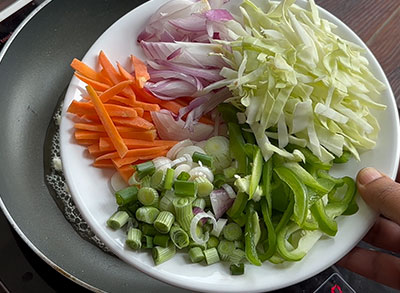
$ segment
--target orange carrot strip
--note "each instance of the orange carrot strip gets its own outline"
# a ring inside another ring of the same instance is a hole
[[[77,142],[80,145],[88,146],[93,144],[98,143],[99,139],[100,138],[97,138],[93,139],[76,139],[76,143]],[[76,135],[75,137],[76,138]]]
[[[122,158],[128,153],[128,149],[119,133],[114,124],[111,118],[107,112],[105,107],[93,88],[93,87],[87,85],[87,90],[92,99],[93,104],[100,119],[106,131],[117,151],[118,155]]]
[[[96,132],[107,132],[102,124],[86,123],[75,123],[74,126],[74,128],[78,129],[91,131]],[[117,129],[119,133],[130,132],[133,130],[132,127],[126,126],[116,126],[116,130]],[[136,117],[139,118],[141,117]],[[137,118],[132,118],[135,119]]]
[[[96,90],[105,91],[110,87],[109,85],[95,80],[87,77],[76,72],[73,74],[82,81],[89,85],[90,85]]]
[[[142,108],[138,107],[137,107],[132,108],[136,111],[139,117],[143,117],[144,111]]]
[[[139,85],[142,89],[146,81],[150,79],[150,76],[147,70],[147,66],[139,59],[133,55],[131,55],[131,61],[134,67],[135,77],[138,82]]]
[[[143,117],[141,117],[151,123],[153,123],[153,120],[150,113],[151,112],[145,111]]]
[[[203,117],[200,117],[199,122],[210,125],[214,125],[215,124],[214,121],[209,118],[205,116],[201,116]]]
[[[104,72],[114,85],[119,83],[124,80],[123,79],[116,69],[114,67],[103,51],[100,51],[99,58],[99,62],[103,68]],[[133,92],[131,88],[124,88],[122,92],[128,97],[132,100],[132,102],[136,101],[136,97],[134,92]]]
[[[150,130],[146,131],[137,131],[121,132],[120,135],[122,138],[133,139],[141,139],[149,141],[154,141],[156,137],[156,131],[154,130]],[[85,130],[76,130],[74,136],[75,134],[75,139],[83,141],[86,140],[97,140],[101,138],[102,137],[106,137],[107,133],[106,132],[102,132]],[[88,144],[93,144],[93,141],[90,143]]]
[[[153,124],[144,119],[140,117],[132,118],[123,118],[115,117],[113,120],[116,125],[120,125],[127,126],[137,129],[143,129],[148,130],[153,129],[155,128]]]
[[[142,148],[132,149],[127,151],[125,156],[123,157],[137,157],[139,158],[153,154],[167,149],[169,147],[165,146],[156,146],[158,147]],[[119,152],[111,152],[96,158],[96,160],[113,159],[120,157],[118,153]]]
[[[124,139],[125,144],[127,145],[128,149],[141,148],[149,147],[162,146],[167,146],[168,149],[175,145],[178,142],[176,141],[160,140],[148,141],[140,139]],[[110,151],[115,150],[109,138],[105,137],[100,137],[98,145],[99,145],[99,149],[103,151]]]
[[[85,115],[96,115],[96,110],[94,104],[90,102],[79,102],[75,100],[73,100],[69,107],[67,111],[70,113],[72,113],[80,116]],[[133,118],[138,116],[136,111],[133,108],[129,107],[122,106],[110,104],[102,104],[104,107],[108,115],[112,116],[112,117],[116,116],[123,117],[129,117]]]
[[[129,165],[127,165],[120,168],[118,168],[116,167],[119,173],[126,183],[128,183],[130,178],[134,173],[136,171]]]
[[[112,159],[112,161],[117,168],[119,168],[125,165],[129,165],[140,160],[144,160],[144,161],[153,159],[157,157],[164,156],[166,155],[167,151],[168,150],[163,150],[165,151],[158,152],[147,156],[143,156],[139,158],[138,157],[134,157],[118,158]]]
[[[112,160],[103,160],[101,161],[97,161],[93,162],[93,166],[97,168],[115,168],[114,164],[113,164]]]
[[[91,155],[95,157],[97,157],[106,153],[106,151],[100,149],[99,147],[99,143],[96,143],[89,145],[87,148],[90,154]]]
[[[121,133],[121,135],[123,138],[132,139],[141,139],[150,141],[154,141],[157,135],[156,130],[150,130],[146,131],[134,131],[125,133]]]
[[[99,96],[102,102],[104,103],[106,102],[125,89],[128,85],[132,83],[132,81],[121,81],[110,88],[108,89]]]
[[[74,134],[76,140],[77,139],[79,141],[92,140],[92,142],[89,144],[93,144],[93,139],[94,140],[98,140],[100,137],[105,136],[106,136],[106,133],[104,132],[98,132],[83,130],[76,130]]]
[[[111,83],[99,73],[81,61],[75,58],[74,58],[70,65],[72,68],[80,74],[86,77],[99,82],[107,84]]]

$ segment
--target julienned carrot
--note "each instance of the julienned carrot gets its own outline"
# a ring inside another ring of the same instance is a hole
[[[95,157],[97,157],[106,153],[108,151],[101,150],[99,147],[99,143],[96,143],[89,145],[87,148],[89,152],[89,154]]]
[[[135,139],[141,139],[149,141],[154,141],[156,137],[156,131],[154,130],[150,130],[146,131],[139,131],[121,132],[120,135],[122,138]],[[97,140],[101,138],[102,137],[107,137],[107,133],[105,132],[82,130],[79,129],[75,131],[75,139],[82,141],[82,142],[86,140]],[[88,144],[92,144],[94,142],[92,142]]]
[[[146,82],[146,81],[150,79],[150,76],[147,70],[147,68],[145,64],[139,59],[137,58],[133,55],[131,55],[131,61],[134,67],[134,69],[135,77],[140,87],[143,88],[143,87]]]
[[[128,153],[128,149],[119,133],[116,128],[104,105],[93,88],[89,84],[86,88],[88,92],[92,99],[93,104],[100,119],[104,127],[106,132],[110,138],[117,151],[118,155],[122,158]]]
[[[135,170],[129,165],[127,165],[120,168],[115,167],[118,171],[119,173],[126,183],[128,183],[131,176],[134,174]]]
[[[139,157],[134,157],[118,158],[112,159],[112,161],[117,168],[120,168],[125,165],[129,165],[134,163],[140,160],[142,161],[151,160],[157,157],[165,156],[167,152],[167,150],[165,150],[160,152],[151,154],[151,155]]]
[[[92,86],[95,90],[104,91],[105,91],[110,87],[109,85],[98,81],[87,77],[83,75],[76,72],[73,74],[79,79],[87,84]]]
[[[99,142],[99,138],[94,138],[96,139],[76,139],[76,142],[80,145],[86,146],[90,146],[91,145]]]
[[[134,131],[120,134],[123,138],[132,139],[141,139],[150,141],[154,141],[157,135],[156,130],[155,129],[144,131]]]
[[[125,89],[128,85],[132,83],[132,81],[131,81],[125,80],[127,81],[122,81],[116,84],[108,89],[99,96],[102,102],[104,103],[108,101],[116,95]]]
[[[105,128],[102,124],[86,123],[75,123],[74,126],[74,128],[82,130],[86,130],[96,132],[106,132]],[[121,134],[122,133],[130,132],[133,130],[132,127],[124,126],[116,126],[117,131]],[[139,118],[141,117],[136,117]]]
[[[75,100],[73,100],[69,107],[67,111],[70,113],[75,114],[80,116],[85,115],[94,115],[97,113],[94,104],[90,102],[79,102]],[[105,110],[110,116],[127,117],[133,118],[138,116],[138,115],[135,109],[128,107],[118,105],[110,104],[103,104]]]
[[[111,63],[103,51],[101,51],[99,55],[99,62],[103,68],[105,73],[114,85],[119,83],[124,80]],[[131,88],[125,88],[122,92],[128,97],[132,100],[132,102],[136,101],[136,97],[134,92],[133,92]]]
[[[137,157],[141,160],[141,157],[148,156],[167,149],[169,147],[163,146],[158,146],[156,147],[144,148],[132,149],[127,151],[125,156],[122,157]],[[121,158],[118,153],[119,152],[111,152],[96,158],[96,162],[98,160],[110,159]]]
[[[133,108],[137,113],[139,117],[143,117],[144,111],[142,108],[138,107],[133,107]]]
[[[131,105],[135,107],[140,107],[145,111],[158,111],[160,110],[160,106],[156,104],[153,104],[137,101]]]
[[[132,118],[123,118],[115,117],[113,120],[116,125],[120,125],[127,126],[140,130],[142,129],[149,130],[154,129],[154,125],[146,120],[140,117]]]
[[[143,116],[142,118],[153,124],[153,120],[151,116],[150,112],[145,111]]]
[[[149,147],[163,146],[167,146],[167,150],[173,146],[178,142],[176,141],[160,140],[148,141],[140,139],[123,139],[125,144],[127,145],[128,149],[142,148]],[[106,137],[100,137],[98,145],[100,150],[105,151],[110,151],[115,150],[110,139]]]
[[[70,65],[72,68],[80,74],[86,77],[96,81],[110,85],[112,85],[110,81],[103,77],[103,75],[97,72],[93,69],[81,61],[75,58],[74,58]]]
[[[101,161],[97,161],[93,162],[93,166],[99,168],[115,168],[115,166],[112,161],[113,160],[103,160]]]

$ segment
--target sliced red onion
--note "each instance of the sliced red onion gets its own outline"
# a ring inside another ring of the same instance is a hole
[[[160,138],[167,140],[178,140],[191,139],[197,141],[203,140],[208,138],[212,134],[213,130],[213,126],[202,123],[198,123],[193,127],[193,131],[184,128],[185,121],[181,120],[176,121],[169,111],[162,110],[157,112],[151,112],[151,116],[155,125]]]
[[[168,79],[175,79],[182,80],[191,84],[199,91],[203,89],[203,85],[201,81],[197,78],[187,74],[170,70],[159,70],[149,69],[149,73],[151,77],[150,82],[156,82]]]
[[[198,97],[191,101],[188,106],[184,107],[179,110],[178,118],[180,119],[186,114],[194,109],[198,107],[204,103],[208,100],[206,96],[201,96],[203,97]]]
[[[179,97],[192,96],[197,92],[197,87],[190,83],[182,80],[166,79],[168,80],[162,80],[156,83],[146,82],[145,87],[148,90],[155,96],[163,100],[173,100]]]
[[[232,20],[234,19],[230,12],[228,10],[224,9],[213,9],[204,13],[205,17],[206,15],[207,20],[214,21],[225,21]]]
[[[173,25],[177,29],[193,33],[196,32],[201,32],[205,35],[206,29],[205,31],[206,25],[206,20],[205,18],[194,14],[189,17],[170,20],[169,23]]]
[[[211,203],[215,216],[216,219],[219,219],[232,205],[234,201],[234,199],[230,198],[227,192],[222,188],[221,189],[217,189],[212,191],[210,195],[210,199]]]
[[[209,238],[209,233],[207,232],[204,233],[204,238],[200,238],[197,234],[197,226],[200,221],[205,218],[206,219],[210,219],[213,225],[213,229],[216,227],[217,223],[215,218],[203,212],[200,212],[194,216],[191,222],[190,229],[190,235],[193,240],[198,244],[203,244],[207,242]]]
[[[233,189],[229,184],[223,184],[222,187],[227,193],[228,195],[231,199],[235,199],[237,195],[236,196],[236,192]]]
[[[169,55],[167,58],[168,61],[173,59],[178,56],[182,53],[182,49],[180,48],[178,49]]]

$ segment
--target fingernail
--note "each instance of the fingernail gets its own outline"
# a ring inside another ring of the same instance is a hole
[[[363,169],[359,172],[359,173],[357,177],[358,182],[363,185],[366,185],[377,179],[382,177],[382,175],[379,171],[374,168],[370,167],[368,167]]]

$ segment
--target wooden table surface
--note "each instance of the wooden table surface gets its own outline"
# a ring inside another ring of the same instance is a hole
[[[373,53],[381,65],[391,85],[395,98],[400,106],[400,0],[316,0],[317,4],[326,9],[337,17],[351,28],[366,44]]]

